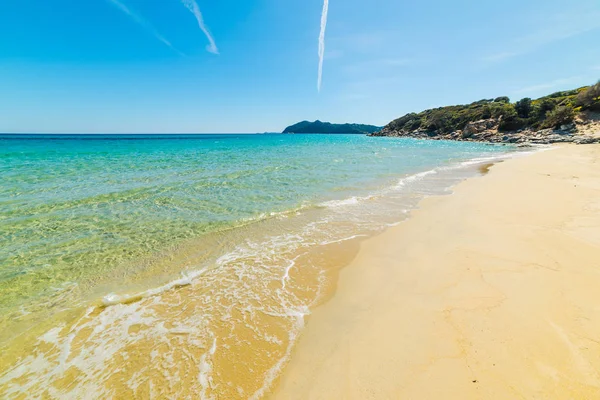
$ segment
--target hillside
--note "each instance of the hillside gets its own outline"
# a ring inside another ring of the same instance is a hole
[[[419,113],[410,113],[389,123],[384,129],[372,136],[402,136],[441,139],[520,143],[525,142],[534,142],[543,143],[573,141],[581,139],[576,136],[580,127],[594,123],[600,110],[600,81],[594,85],[566,91],[558,92],[536,99],[525,98],[513,103],[506,97],[482,100],[466,105],[449,106],[426,110]]]
[[[309,133],[332,134],[367,134],[376,132],[381,130],[383,128],[375,126],[360,124],[334,124],[317,120],[316,122],[303,121],[288,127],[282,133]]]

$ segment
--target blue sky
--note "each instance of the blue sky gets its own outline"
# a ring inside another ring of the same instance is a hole
[[[287,125],[303,119],[383,124],[410,111],[504,95],[516,100],[592,83],[600,78],[600,3],[596,0],[411,1],[397,0],[330,0],[321,92],[317,90],[318,44],[323,0],[195,0],[215,47],[185,3],[192,8],[193,0],[44,0],[0,1],[0,132],[134,132],[253,132],[280,131]]]

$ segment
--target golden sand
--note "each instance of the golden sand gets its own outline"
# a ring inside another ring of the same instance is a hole
[[[410,219],[375,238],[363,242],[359,253],[350,266],[342,270],[336,295],[312,314],[274,398],[286,399],[600,399],[600,145],[585,146],[566,146],[497,164],[483,177],[470,179],[458,185],[453,196],[426,199]]]

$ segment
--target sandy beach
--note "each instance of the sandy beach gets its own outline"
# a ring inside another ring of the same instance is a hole
[[[314,311],[273,397],[281,399],[599,399],[600,392],[600,145],[563,146],[494,165],[485,176],[470,179],[456,186],[453,195],[427,198],[410,219],[363,243],[355,260],[341,272],[337,291],[331,300]]]

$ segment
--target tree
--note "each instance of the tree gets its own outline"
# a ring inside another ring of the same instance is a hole
[[[556,105],[556,101],[553,99],[547,97],[540,100],[534,107],[534,112],[535,118],[539,121],[545,119],[548,113],[555,109]]]
[[[521,129],[524,125],[524,119],[519,118],[515,108],[512,104],[508,103],[509,104],[500,104],[492,110],[492,117],[500,119],[499,130],[502,131],[511,131]]]
[[[532,99],[530,98],[523,98],[515,103],[515,109],[517,113],[520,118],[529,118],[530,115],[533,109],[532,104]]]

